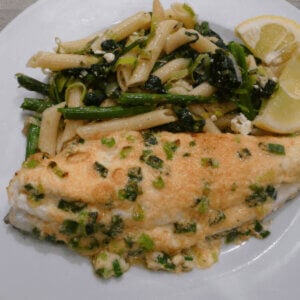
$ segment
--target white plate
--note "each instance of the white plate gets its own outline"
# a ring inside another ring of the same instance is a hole
[[[62,247],[50,245],[24,236],[2,223],[0,225],[0,300],[25,299],[36,300],[65,299],[141,299],[228,299],[299,299],[298,271],[300,271],[300,202],[294,201],[289,203],[277,213],[271,226],[272,235],[263,241],[251,240],[243,246],[223,248],[219,263],[207,270],[198,270],[180,275],[150,272],[139,268],[133,268],[120,279],[105,282],[93,275],[91,266],[87,260]],[[41,79],[45,76],[39,71],[26,69],[25,65],[28,58],[38,50],[51,50],[54,46],[54,39],[57,35],[63,40],[75,39],[89,34],[123,19],[139,10],[151,10],[151,1],[117,0],[100,1],[96,0],[42,0],[33,5],[19,16],[0,33],[0,78],[1,86],[0,93],[1,105],[0,112],[1,160],[1,186],[0,219],[3,219],[9,208],[5,189],[11,177],[20,166],[24,156],[25,141],[21,133],[22,125],[22,115],[19,107],[24,96],[31,94],[22,89],[18,89],[14,74],[18,72],[23,72]],[[286,2],[279,0],[266,1],[256,0],[247,1],[233,0],[188,0],[202,20],[207,20],[227,39],[233,39],[232,31],[235,25],[247,18],[260,14],[274,14],[290,17],[300,22],[300,12]],[[166,0],[162,2],[167,8],[171,2]]]

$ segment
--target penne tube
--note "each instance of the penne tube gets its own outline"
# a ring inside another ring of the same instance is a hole
[[[195,25],[197,21],[196,19],[196,15],[191,7],[185,3],[184,4],[180,3],[175,3],[173,4],[172,4],[170,9],[166,11],[166,14],[167,18],[176,20],[182,23],[183,23],[184,27],[189,28],[189,29],[194,28]]]
[[[95,64],[100,60],[93,56],[74,54],[60,54],[48,52],[43,52],[41,51],[31,57],[27,64],[28,67],[36,68],[49,69],[52,71],[58,71],[71,68],[80,68],[89,67],[93,64]]]
[[[193,89],[189,92],[189,95],[198,95],[208,97],[212,95],[216,92],[217,89],[213,86],[211,85],[207,82],[204,82],[202,83]]]
[[[62,101],[62,103],[52,106],[48,108],[44,111],[42,115],[42,119],[40,129],[40,134],[39,138],[38,147],[42,153],[43,152],[48,153],[50,156],[55,155],[56,149],[56,145],[59,125],[61,117],[61,113],[56,109],[64,107],[66,103]]]
[[[153,1],[152,18],[152,24],[156,24],[166,19],[165,12],[163,7],[160,1],[161,0],[155,0]]]
[[[78,53],[83,51],[88,48],[89,44],[92,48],[92,45],[96,42],[100,43],[99,41],[102,39],[104,34],[102,30],[88,37],[82,39],[66,42],[61,42],[58,38],[56,39],[57,45],[56,53],[65,54]]]
[[[81,126],[85,124],[85,121],[81,120],[65,120],[65,127],[61,136],[58,140],[57,138],[56,152],[59,153],[63,147],[64,144],[72,139],[76,136],[76,129]],[[66,91],[66,102],[69,108],[70,107],[77,107],[82,106],[82,94],[84,93],[85,87],[85,86],[78,83],[76,85],[76,83]]]
[[[214,52],[218,47],[208,39],[200,34],[195,30],[188,29],[184,28],[180,29],[174,33],[169,35],[166,42],[164,49],[167,54],[171,53],[172,52],[178,48],[184,45],[189,43],[192,48],[198,52]]]
[[[117,41],[120,41],[132,34],[132,33],[137,31],[141,29],[147,29],[150,27],[151,21],[151,17],[149,13],[143,12],[139,12],[134,15],[117,24],[110,29],[105,32],[105,35],[107,39],[113,39]]]
[[[169,62],[160,68],[156,70],[153,74],[153,75],[158,77],[160,78],[162,83],[164,83],[168,81],[173,75],[176,72],[186,69],[189,65],[191,60],[186,58],[178,58]]]
[[[96,123],[92,123],[82,126],[77,129],[77,134],[84,139],[96,139],[111,132],[123,130],[143,130],[176,121],[177,119],[172,110],[170,109],[161,109],[138,115],[130,117],[118,119],[113,119],[108,121],[104,121]]]
[[[146,47],[144,52],[150,55],[144,59],[140,53],[139,57],[138,62],[136,67],[129,82],[129,86],[135,86],[143,83],[147,80],[156,61],[161,53],[163,49],[165,44],[166,38],[170,33],[176,29],[178,22],[173,20],[166,20],[168,21],[163,21],[159,23],[156,30],[155,29],[155,34]]]

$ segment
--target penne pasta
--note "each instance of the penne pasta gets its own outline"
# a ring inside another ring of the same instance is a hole
[[[192,48],[197,51],[201,53],[202,52],[214,52],[218,47],[207,38],[198,33],[196,30],[192,30],[184,28],[182,28],[175,32],[176,33],[170,34],[167,38],[167,40],[164,49],[167,54],[171,53],[172,52],[178,48],[184,45],[189,43]]]
[[[150,27],[151,21],[151,17],[149,13],[143,12],[139,12],[134,15],[117,24],[110,29],[105,32],[105,37],[108,39],[113,39],[117,41],[120,41],[132,34],[132,33],[137,31],[141,29],[147,29]]]
[[[131,117],[124,118],[120,119],[114,119],[97,123],[93,123],[82,126],[77,129],[77,134],[84,139],[96,139],[111,132],[123,130],[143,130],[176,121],[177,119],[171,109],[162,109],[160,110],[156,110],[151,112],[138,115]]]
[[[159,77],[162,83],[164,83],[168,81],[173,75],[174,73],[187,68],[189,65],[191,61],[190,59],[182,58],[178,58],[169,62],[160,68],[156,70],[153,74],[155,76]]]
[[[216,92],[217,89],[208,83],[206,82],[204,82],[202,83],[193,89],[189,92],[189,95],[196,95],[208,97],[212,95]]]
[[[27,64],[28,67],[37,68],[48,69],[52,71],[58,71],[71,68],[79,68],[88,67],[92,65],[98,63],[99,59],[93,56],[74,54],[60,54],[48,52],[43,52],[41,51],[31,57]]]
[[[56,151],[58,153],[60,152],[66,142],[72,139],[76,136],[76,129],[86,123],[82,120],[65,120],[65,127],[59,139],[57,140]],[[85,92],[85,86],[79,83],[74,83],[66,92],[66,102],[68,107],[77,107],[82,106],[82,96]]]
[[[194,28],[194,27],[196,23],[196,16],[193,10],[189,5],[180,3],[174,3],[173,5],[172,3],[170,10],[167,11],[166,14],[170,19],[174,19],[178,21],[183,23],[185,28]]]
[[[61,103],[48,108],[44,111],[42,115],[42,119],[40,129],[40,134],[39,138],[38,147],[42,153],[43,152],[47,153],[50,155],[55,155],[59,124],[60,123],[61,113],[56,109],[64,107],[66,103],[64,102]]]
[[[156,61],[164,47],[166,38],[170,33],[176,29],[178,22],[173,20],[166,20],[168,21],[163,21],[159,23],[154,36],[146,47],[144,52],[149,55],[149,57],[143,58],[141,54],[140,54],[137,65],[135,69],[129,82],[129,86],[133,86],[138,85],[143,83],[147,80]]]
[[[166,19],[165,12],[163,7],[160,1],[161,0],[155,0],[153,1],[152,18],[152,25],[155,24],[157,24],[162,21]]]

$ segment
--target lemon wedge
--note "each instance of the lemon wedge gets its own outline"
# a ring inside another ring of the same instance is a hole
[[[300,25],[294,21],[283,17],[267,15],[264,15],[246,20],[238,25],[235,30],[236,34],[252,52],[257,57],[261,59],[265,64],[270,65],[270,64],[275,65],[281,64],[285,62],[290,58],[297,47],[297,45],[300,40]]]
[[[300,130],[300,53],[299,49],[286,64],[279,78],[279,89],[272,95],[270,99],[265,101],[258,115],[253,122],[256,127],[272,132],[285,134],[288,133],[293,133]]]

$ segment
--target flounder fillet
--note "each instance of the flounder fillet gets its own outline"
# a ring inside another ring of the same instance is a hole
[[[91,258],[96,272],[103,277],[118,276],[128,269],[130,264],[141,263],[152,269],[161,269],[178,272],[188,270],[196,266],[205,267],[216,261],[221,238],[229,235],[243,237],[250,235],[265,236],[267,232],[261,226],[259,222],[277,208],[284,201],[296,195],[300,185],[300,138],[255,137],[226,134],[175,134],[164,132],[157,133],[143,132],[118,132],[99,140],[84,141],[80,140],[69,143],[62,152],[51,158],[41,152],[30,157],[12,180],[8,188],[9,200],[12,206],[6,221],[22,231],[29,232],[40,238],[65,243],[71,248]],[[282,195],[282,188],[286,188],[286,193]]]

